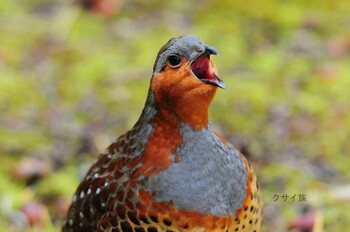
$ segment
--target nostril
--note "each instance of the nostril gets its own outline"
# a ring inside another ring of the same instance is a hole
[[[197,44],[195,47],[195,50],[199,53],[203,53],[204,52],[204,48],[201,44]]]

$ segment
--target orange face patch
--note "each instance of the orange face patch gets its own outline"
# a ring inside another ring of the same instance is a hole
[[[151,86],[155,96],[158,108],[170,112],[176,116],[181,121],[190,125],[194,128],[199,130],[200,129],[207,126],[208,122],[208,108],[214,97],[217,87],[210,84],[204,83],[200,80],[192,73],[189,62],[182,59],[182,66],[178,68],[172,68],[167,66],[163,72],[154,74],[152,79]]]

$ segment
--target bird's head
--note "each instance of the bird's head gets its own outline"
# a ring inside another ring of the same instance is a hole
[[[173,114],[181,121],[191,125],[195,128],[199,129],[207,126],[208,122],[208,108],[215,94],[217,87],[222,88],[226,88],[225,84],[218,76],[216,68],[212,62],[211,55],[218,55],[216,49],[203,43],[198,37],[186,35],[169,40],[160,50],[154,65],[153,75],[151,83],[151,89],[155,96],[157,107]]]

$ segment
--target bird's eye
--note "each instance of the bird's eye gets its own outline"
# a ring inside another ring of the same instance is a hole
[[[168,61],[169,65],[173,68],[176,68],[180,66],[181,65],[181,61],[180,57],[179,57],[176,55],[172,55],[168,57]]]

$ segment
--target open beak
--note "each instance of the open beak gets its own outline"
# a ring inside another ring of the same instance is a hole
[[[205,44],[205,48],[204,52],[194,59],[191,63],[191,70],[196,77],[201,81],[204,83],[209,84],[225,89],[226,87],[225,83],[219,78],[213,67],[211,62],[210,57],[211,54],[215,55],[219,55],[216,49],[210,46],[206,45]]]

